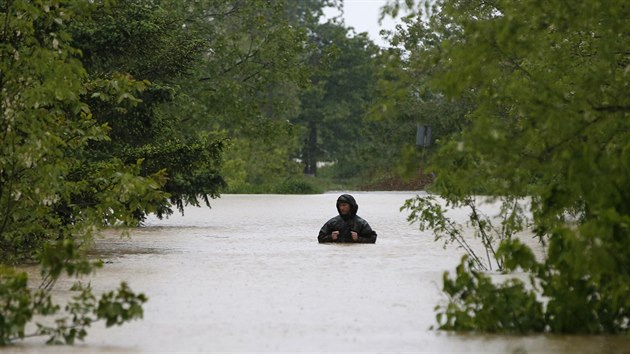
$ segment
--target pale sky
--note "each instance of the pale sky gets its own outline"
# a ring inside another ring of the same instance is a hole
[[[394,29],[397,22],[390,18],[385,18],[381,26],[378,23],[380,8],[386,4],[388,0],[344,0],[344,20],[347,27],[353,27],[357,33],[368,32],[369,37],[377,44],[381,46],[386,46],[387,42],[381,39],[378,32],[382,29]],[[327,12],[328,14],[332,14],[332,12]]]

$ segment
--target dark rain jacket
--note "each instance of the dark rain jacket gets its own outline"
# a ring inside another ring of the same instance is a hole
[[[365,243],[375,243],[377,236],[376,232],[372,230],[368,222],[357,215],[358,205],[353,197],[348,194],[343,194],[338,199],[336,205],[339,214],[326,222],[320,230],[318,237],[319,243],[332,242]],[[339,208],[341,201],[350,204],[351,208],[349,215],[341,215]],[[333,240],[331,235],[333,231],[340,231],[337,240]],[[357,232],[359,237],[357,241],[352,240],[351,231]]]

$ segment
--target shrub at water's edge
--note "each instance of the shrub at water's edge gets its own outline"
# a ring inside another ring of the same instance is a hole
[[[433,179],[431,176],[421,176],[413,178],[408,178],[389,174],[384,176],[379,175],[370,179],[364,179],[359,177],[349,178],[316,177],[306,176],[299,176],[289,177],[275,183],[257,185],[243,184],[238,184],[235,186],[228,186],[224,193],[229,194],[319,194],[329,191],[347,190],[368,191],[422,191],[430,185]]]
[[[255,185],[242,183],[243,184],[229,185],[224,193],[225,194],[319,194],[324,192],[324,191],[314,178],[302,176],[297,176],[295,177],[289,177],[275,183],[268,183]]]

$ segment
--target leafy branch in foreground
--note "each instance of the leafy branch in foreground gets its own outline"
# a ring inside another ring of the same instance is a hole
[[[406,210],[410,212],[407,219],[410,223],[417,223],[420,231],[430,230],[435,235],[435,241],[443,241],[445,249],[448,244],[455,244],[466,252],[469,260],[477,270],[493,270],[493,262],[499,271],[504,270],[504,259],[498,256],[497,251],[501,241],[510,239],[518,232],[523,230],[527,219],[523,214],[522,206],[518,199],[505,199],[499,214],[492,217],[482,212],[477,204],[479,198],[469,197],[457,202],[453,202],[453,209],[458,205],[470,210],[468,224],[469,228],[464,229],[461,223],[453,220],[447,215],[450,202],[446,201],[446,207],[442,206],[443,202],[438,201],[435,196],[429,195],[406,200],[400,211]],[[481,244],[481,249],[470,243],[474,240],[479,240]],[[472,232],[474,238],[466,238]],[[500,222],[500,227],[495,226],[496,222]],[[480,253],[485,253],[485,257]]]
[[[87,261],[82,254],[76,252],[77,246],[70,240],[65,240],[46,247],[42,255],[42,280],[39,288],[33,289],[29,286],[27,273],[6,267],[0,268],[0,306],[4,310],[0,314],[0,345],[8,345],[16,340],[30,337],[49,336],[47,343],[62,344],[72,344],[77,340],[83,340],[91,324],[98,321],[104,321],[106,326],[120,325],[127,321],[143,318],[142,304],[148,300],[143,293],[135,294],[124,281],[118,289],[101,294],[98,300],[91,287],[77,282],[69,289],[76,294],[62,307],[53,301],[52,292],[56,282],[62,274],[71,277],[87,276],[103,265],[97,261]],[[54,317],[54,325],[38,323],[32,332],[26,332],[26,325],[39,316],[49,323],[49,318]]]
[[[527,288],[524,282],[516,278],[510,279],[500,285],[496,285],[491,277],[475,269],[474,264],[467,255],[462,258],[461,264],[456,267],[455,275],[452,279],[447,271],[443,277],[443,291],[448,297],[448,304],[444,306],[436,306],[436,318],[440,329],[451,330],[478,330],[490,332],[539,332],[545,330],[546,326],[542,304],[538,301],[536,292]],[[527,256],[534,257],[530,252]]]

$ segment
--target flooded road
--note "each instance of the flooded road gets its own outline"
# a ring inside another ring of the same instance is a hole
[[[336,214],[335,203],[338,193],[315,195],[225,195],[212,202],[212,208],[187,208],[185,216],[176,215],[166,220],[149,219],[144,227],[133,230],[129,240],[110,232],[98,241],[97,252],[106,263],[90,283],[96,291],[112,289],[124,280],[136,291],[143,292],[149,297],[143,320],[108,329],[98,324],[92,327],[85,341],[73,346],[45,346],[43,338],[30,339],[10,348],[8,352],[29,353],[308,352],[400,352],[431,353],[440,352],[519,353],[630,353],[630,340],[621,336],[556,336],[546,335],[524,336],[454,334],[429,329],[435,322],[434,306],[444,300],[440,290],[442,273],[455,267],[463,253],[455,248],[444,249],[429,233],[422,233],[406,221],[406,212],[399,211],[405,200],[414,196],[412,192],[355,192],[360,214],[379,235],[376,244],[341,245],[337,244],[317,244],[317,233],[325,221]],[[61,282],[58,288],[62,290],[69,285]]]

